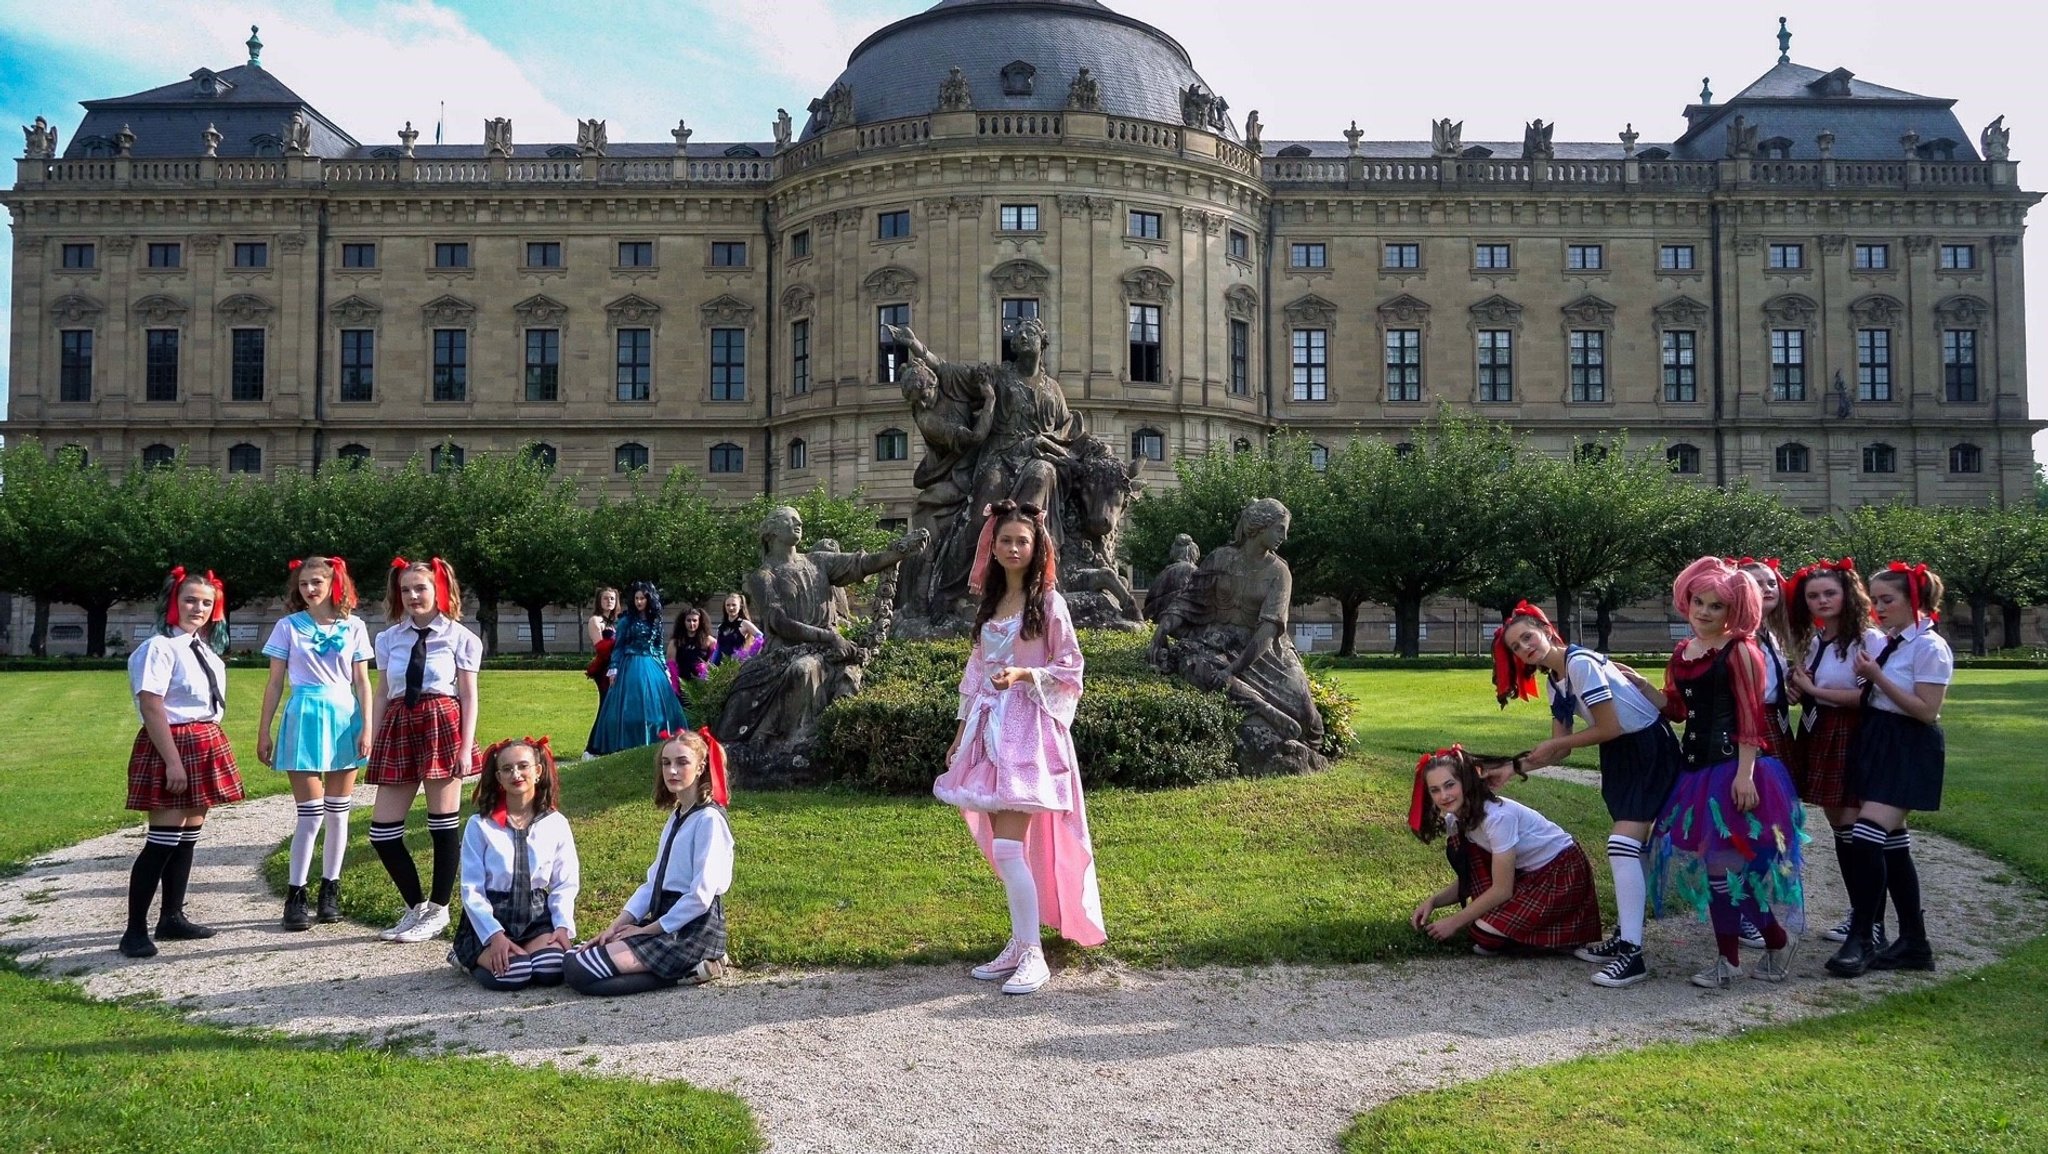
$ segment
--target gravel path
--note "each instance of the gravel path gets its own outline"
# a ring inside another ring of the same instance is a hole
[[[0,945],[103,998],[154,995],[207,1022],[312,1033],[414,1038],[450,1050],[736,1090],[753,1106],[774,1151],[1210,1150],[1329,1151],[1354,1113],[1395,1096],[1517,1067],[1839,1010],[1857,1000],[1926,984],[1928,975],[1873,975],[1854,983],[1829,980],[1819,968],[1831,946],[1811,938],[1783,986],[1744,980],[1732,992],[1700,991],[1684,981],[1712,952],[1706,927],[1678,917],[1652,924],[1648,948],[1656,979],[1623,992],[1597,989],[1578,961],[1448,958],[1353,966],[1136,971],[1113,965],[1061,975],[1040,995],[1008,999],[953,968],[748,973],[717,985],[604,1003],[556,991],[488,995],[441,961],[447,944],[389,945],[350,922],[292,935],[278,929],[279,900],[260,882],[260,863],[290,827],[290,797],[268,797],[217,813],[201,845],[189,903],[195,916],[223,930],[211,941],[165,943],[159,959],[133,963],[114,952],[139,828],[91,840],[43,859],[0,883]],[[1945,840],[1915,837],[1931,930],[1947,975],[1993,961],[1999,946],[2048,926],[2048,901],[2007,879],[1997,863]],[[1846,909],[1829,852],[1818,843],[1810,890],[1816,924]]]

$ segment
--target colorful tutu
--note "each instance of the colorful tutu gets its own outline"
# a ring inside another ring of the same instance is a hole
[[[1760,800],[1748,814],[1737,810],[1731,788],[1740,763],[1733,759],[1681,776],[1652,835],[1651,897],[1656,916],[1663,916],[1667,894],[1675,893],[1706,921],[1710,895],[1710,878],[1727,874],[1732,896],[1738,905],[1750,897],[1767,907],[1792,934],[1804,929],[1803,853],[1805,813],[1786,766],[1774,756],[1759,756],[1753,776]]]
[[[666,660],[658,653],[629,652],[622,658],[615,682],[604,692],[586,749],[597,756],[652,744],[662,731],[679,732],[687,728],[685,713],[670,680]]]
[[[353,686],[345,684],[327,685],[294,685],[284,706],[273,767],[278,771],[323,773],[345,771],[361,767],[366,760],[358,751],[363,722]]]

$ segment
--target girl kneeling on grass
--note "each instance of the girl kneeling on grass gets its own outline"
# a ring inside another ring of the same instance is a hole
[[[126,808],[148,813],[146,841],[130,873],[127,925],[118,949],[129,958],[148,958],[159,952],[148,931],[147,915],[160,884],[164,898],[155,936],[170,941],[213,937],[214,929],[187,920],[183,910],[196,844],[210,807],[242,800],[243,788],[235,759],[219,724],[224,714],[226,670],[220,656],[228,642],[224,588],[211,572],[188,574],[182,566],[169,571],[157,634],[144,641],[129,659],[129,675],[142,726],[135,739],[128,767]]]
[[[722,976],[727,965],[727,933],[721,898],[731,885],[734,843],[724,809],[728,797],[723,750],[707,727],[694,732],[662,733],[657,751],[654,805],[671,810],[656,856],[644,881],[609,928],[568,956],[567,983],[581,994],[608,997],[639,993],[683,983],[702,984]]]
[[[569,822],[558,810],[559,781],[548,737],[505,739],[488,748],[474,798],[477,810],[464,831],[461,868],[462,923],[447,959],[489,990],[516,990],[530,985],[553,986],[562,983],[565,957],[575,932],[574,907],[581,880],[577,853]]]
[[[1601,920],[1589,860],[1570,834],[1526,805],[1496,795],[1486,782],[1480,765],[1457,744],[1419,759],[1408,825],[1426,843],[1441,830],[1447,835],[1447,853],[1458,880],[1419,902],[1410,918],[1412,927],[1441,943],[1464,931],[1470,936],[1475,954],[1490,955],[1513,949],[1572,950],[1601,939]],[[1452,916],[1431,921],[1434,910],[1460,904],[1465,907]]]

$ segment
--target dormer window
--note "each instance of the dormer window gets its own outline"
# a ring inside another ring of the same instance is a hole
[[[1005,96],[1032,96],[1036,69],[1033,65],[1020,59],[1012,62],[1002,68],[1000,73],[1002,90]]]
[[[758,158],[761,154],[752,146],[744,144],[736,144],[726,149],[722,154],[727,157],[742,158]]]
[[[262,157],[276,157],[281,156],[283,147],[281,138],[274,134],[258,134],[250,138],[249,142],[255,156]]]
[[[1479,159],[1490,158],[1494,151],[1481,145],[1473,145],[1463,150],[1460,154],[1461,158],[1472,159]]]
[[[549,148],[545,154],[548,158],[559,159],[577,159],[581,154],[576,147],[568,145],[557,145]]]
[[[1851,83],[1855,74],[1846,68],[1839,68],[1811,82],[1807,88],[1817,96],[1823,98],[1848,98],[1851,94]]]
[[[113,156],[115,152],[113,144],[105,136],[95,135],[78,139],[76,145],[86,158],[104,158]]]
[[[1765,159],[1791,160],[1792,139],[1784,137],[1772,137],[1758,143],[1758,157]]]
[[[1307,146],[1296,144],[1281,149],[1276,155],[1281,158],[1307,158],[1312,156],[1312,150]]]
[[[1921,159],[1931,161],[1952,161],[1956,159],[1957,142],[1948,138],[1939,138],[1918,145],[1916,150]]]
[[[1635,154],[1639,160],[1668,160],[1671,156],[1670,150],[1654,146],[1640,150]]]
[[[233,86],[208,69],[199,69],[191,74],[198,96],[206,98],[216,98]]]

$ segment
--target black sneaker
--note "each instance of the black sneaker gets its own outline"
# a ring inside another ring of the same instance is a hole
[[[323,924],[332,924],[342,920],[342,914],[339,907],[339,879],[322,879],[318,893],[316,919]]]
[[[1597,964],[1609,961],[1625,953],[1637,951],[1639,947],[1623,939],[1618,933],[1603,942],[1583,946],[1574,951],[1574,956],[1580,960]]]
[[[312,921],[307,909],[308,895],[305,886],[294,886],[289,888],[282,919],[282,927],[288,931],[304,931],[310,929]]]
[[[159,940],[202,940],[215,936],[216,930],[209,926],[192,922],[181,912],[163,915],[156,926],[155,937]]]
[[[120,941],[119,952],[130,958],[142,959],[156,956],[159,950],[145,931],[132,929],[125,932]]]
[[[1761,950],[1769,948],[1767,943],[1760,931],[1747,918],[1743,917],[1740,923],[1739,936],[1741,945],[1747,948]]]
[[[1628,947],[1625,952],[1616,954],[1609,963],[1589,978],[1594,984],[1609,988],[1625,988],[1648,979],[1650,975],[1641,950],[1628,943],[1622,943]]]

